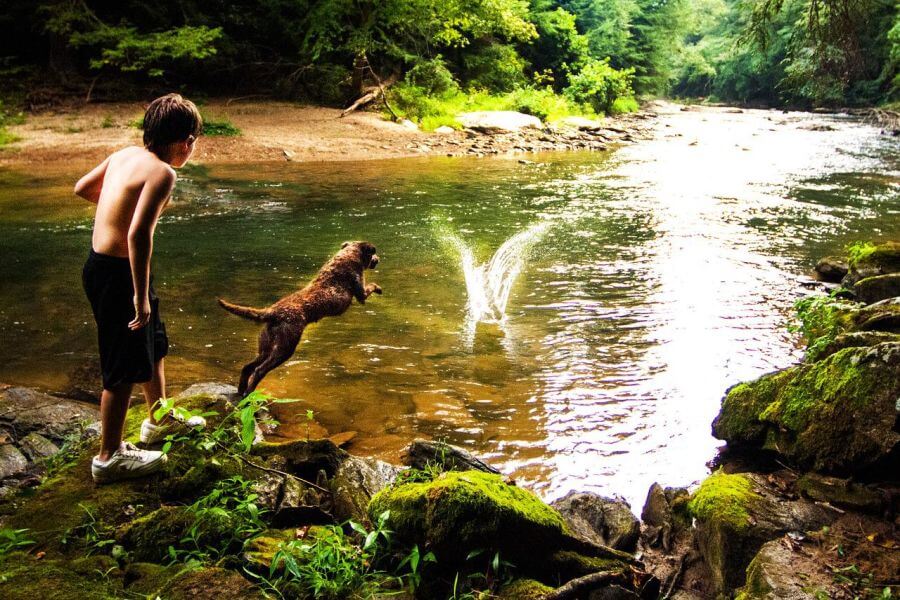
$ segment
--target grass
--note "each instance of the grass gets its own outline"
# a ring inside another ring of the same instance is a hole
[[[442,126],[448,126],[458,129],[462,128],[455,116],[462,112],[485,111],[516,111],[535,116],[546,122],[552,122],[570,116],[581,116],[595,119],[598,115],[589,106],[576,103],[548,88],[522,88],[503,94],[493,94],[483,91],[464,92],[457,90],[440,95],[429,96],[420,88],[404,84],[398,84],[390,89],[388,100],[401,116],[417,122],[423,130],[430,131]],[[635,100],[622,98],[613,106],[622,112],[631,112],[638,108]]]
[[[18,125],[24,123],[25,119],[23,112],[12,113],[5,107],[3,101],[0,99],[0,148],[20,140],[21,137],[11,133],[6,129],[10,125]]]

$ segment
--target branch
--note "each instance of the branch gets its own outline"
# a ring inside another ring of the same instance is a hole
[[[568,600],[577,598],[583,593],[594,589],[606,584],[621,580],[621,575],[608,571],[601,571],[574,579],[546,595],[543,600]]]

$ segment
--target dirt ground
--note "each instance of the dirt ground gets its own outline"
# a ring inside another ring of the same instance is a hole
[[[384,119],[377,112],[358,112],[339,118],[340,110],[281,102],[233,102],[215,99],[200,107],[206,117],[216,120],[227,119],[241,130],[241,135],[233,137],[207,136],[201,139],[194,160],[199,163],[253,162],[274,160],[314,161],[356,160],[401,157],[440,151],[447,140],[464,137],[463,133],[443,134],[424,133]],[[20,166],[27,164],[73,160],[86,161],[100,160],[112,151],[127,145],[141,143],[141,131],[132,125],[143,115],[145,105],[136,102],[87,104],[77,109],[70,108],[27,114],[24,124],[9,127],[9,131],[22,139],[0,150],[0,166]]]

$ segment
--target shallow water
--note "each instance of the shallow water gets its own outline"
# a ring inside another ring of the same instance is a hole
[[[368,239],[377,245],[382,264],[367,276],[384,287],[384,295],[309,328],[293,360],[270,374],[261,387],[274,395],[302,399],[280,413],[285,433],[303,433],[307,407],[330,432],[358,431],[351,450],[392,459],[414,437],[442,438],[483,455],[549,499],[576,488],[624,495],[638,511],[650,482],[684,486],[702,478],[717,446],[708,429],[725,388],[734,383],[789,364],[799,358],[798,339],[787,331],[793,301],[807,291],[799,284],[820,255],[839,252],[850,240],[900,238],[900,164],[896,139],[847,118],[776,112],[675,111],[660,117],[654,139],[606,153],[562,153],[529,157],[535,164],[520,164],[517,159],[435,158],[358,163],[232,165],[184,169],[171,207],[157,229],[154,271],[172,346],[168,369],[172,391],[199,380],[234,380],[241,365],[254,355],[257,326],[218,309],[214,297],[263,306],[306,282],[345,239]],[[71,185],[86,165],[53,165],[31,173],[0,171],[0,380],[60,390],[71,370],[93,359],[94,325],[80,286],[80,269],[90,243],[91,206],[70,196]],[[487,263],[504,241],[532,227],[535,233],[506,259],[521,258],[500,319],[493,304],[481,313],[470,309],[462,258],[467,250],[470,269]]]

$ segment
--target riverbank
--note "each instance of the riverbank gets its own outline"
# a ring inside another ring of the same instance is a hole
[[[207,118],[231,123],[241,131],[237,136],[204,136],[193,161],[202,164],[280,161],[312,162],[369,160],[429,155],[477,155],[570,149],[603,149],[612,143],[625,143],[647,134],[653,108],[638,113],[594,121],[577,119],[543,128],[525,128],[515,132],[488,132],[474,128],[456,131],[424,132],[408,121],[403,124],[385,119],[380,113],[360,111],[342,117],[339,109],[301,105],[285,102],[233,101],[222,99],[205,102],[201,108]],[[43,111],[27,115],[22,123],[9,126],[8,131],[19,140],[0,149],[0,166],[22,168],[29,165],[65,161],[98,161],[116,149],[141,142],[141,131],[133,125],[141,118],[144,106],[137,102],[119,102]]]

